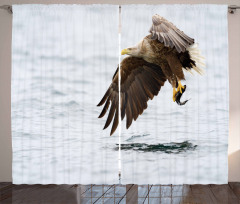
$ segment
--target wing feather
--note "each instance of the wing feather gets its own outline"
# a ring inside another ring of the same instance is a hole
[[[167,47],[175,47],[179,53],[181,52],[185,52],[187,47],[188,47],[194,43],[194,39],[188,36],[182,31],[180,30],[173,24],[157,14],[155,14],[152,18],[152,25],[149,32],[152,34],[152,39],[157,39]]]
[[[126,106],[125,102],[126,100],[126,93],[122,93],[121,91],[121,120],[123,120],[125,116],[125,112]]]
[[[108,116],[107,120],[103,129],[106,129],[110,124],[113,118],[115,111],[117,107],[116,108],[116,103],[115,102],[116,98],[112,98],[112,102],[110,110]],[[116,94],[114,91],[112,95],[116,95]]]
[[[107,102],[106,102],[102,111],[100,115],[99,114],[99,118],[102,118],[105,114],[107,111],[110,104],[110,100],[108,96]]]
[[[132,115],[132,111],[131,104],[130,105],[131,101],[130,103],[131,97],[129,97],[129,98],[126,102],[126,117],[127,115],[126,124],[126,128],[128,129],[132,123],[132,119],[133,119]]]
[[[117,129],[118,123],[118,119],[119,113],[118,115],[119,110],[117,106],[117,108],[115,114],[113,123],[110,135],[112,135],[115,131]]]
[[[128,129],[131,125],[133,120],[137,120],[137,119],[143,112],[147,107],[147,101],[157,95],[166,80],[166,78],[162,71],[160,67],[154,64],[149,63],[144,60],[140,58],[132,57],[125,57],[121,63],[121,100],[120,104],[121,112],[121,119],[122,121],[126,115],[126,128]],[[107,119],[105,124],[104,129],[108,127],[113,119],[113,122],[110,134],[111,136],[117,128],[119,122],[118,119],[119,115],[118,104],[119,97],[118,86],[118,75],[119,69],[115,73],[111,84],[109,88],[98,105],[103,105],[105,102],[104,108],[98,117],[103,117],[106,113],[109,107],[110,107]]]

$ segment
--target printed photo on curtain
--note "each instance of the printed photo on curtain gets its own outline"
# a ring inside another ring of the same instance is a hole
[[[227,21],[227,5],[123,5],[120,10],[119,5],[101,5],[13,5],[12,79],[12,131],[13,153],[13,184],[50,184],[119,184],[119,179],[122,184],[204,184],[212,183],[219,184],[227,183],[228,177],[228,94],[228,44]]]

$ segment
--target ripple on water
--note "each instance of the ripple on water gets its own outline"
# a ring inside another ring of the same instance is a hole
[[[67,95],[62,92],[57,90],[53,90],[52,93],[53,95],[57,95],[62,96]]]
[[[144,134],[142,135],[134,135],[127,139],[125,140],[128,141],[128,142],[133,140],[137,138],[140,138],[145,137],[151,135],[149,134]]]
[[[185,142],[175,143],[177,142],[153,144],[139,143],[121,144],[121,150],[126,150],[124,151],[131,150],[142,152],[162,152],[170,154],[173,153],[177,154],[178,153],[185,152],[191,150],[195,150],[197,146],[193,144],[188,141],[183,141]],[[119,144],[115,144],[118,146],[114,148],[117,152]]]
[[[68,102],[67,101],[66,106],[71,106],[69,107],[74,106],[79,106],[79,103],[74,100],[72,100]]]

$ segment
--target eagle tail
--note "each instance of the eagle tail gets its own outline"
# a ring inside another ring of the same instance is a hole
[[[205,71],[204,72],[205,63],[205,59],[201,54],[201,52],[199,48],[198,49],[198,44],[194,43],[194,44],[188,47],[187,50],[189,54],[190,58],[190,65],[189,67],[185,67],[185,69],[191,73],[192,73],[192,69],[194,70],[201,75],[203,75]]]

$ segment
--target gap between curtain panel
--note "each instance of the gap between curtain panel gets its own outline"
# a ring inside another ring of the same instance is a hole
[[[118,174],[119,178],[119,184],[121,184],[121,106],[121,87],[121,73],[120,75],[121,69],[121,37],[121,5],[119,5],[119,26],[118,24],[119,30],[118,38],[119,42],[119,50],[118,54],[119,64],[118,81],[118,90],[119,94],[118,113],[119,111],[118,118],[119,116],[118,120],[119,126],[118,124],[119,130],[119,141],[118,158],[118,166],[119,170]]]

